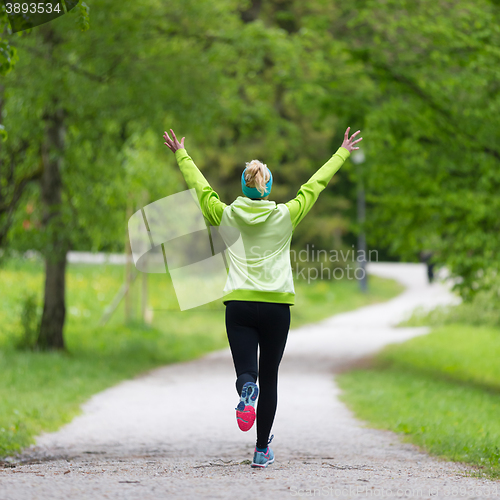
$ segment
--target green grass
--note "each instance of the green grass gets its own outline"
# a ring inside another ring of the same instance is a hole
[[[406,440],[418,445],[430,453],[448,459],[463,462],[478,467],[477,471],[495,479],[500,478],[500,329],[492,327],[476,327],[469,325],[452,324],[439,327],[430,334],[412,339],[404,343],[388,346],[374,360],[371,368],[340,374],[338,381],[343,391],[342,397],[360,418],[379,428],[388,429],[402,434]]]
[[[292,328],[305,324],[315,322],[330,316],[371,304],[391,299],[403,291],[404,287],[400,284],[392,280],[383,279],[376,276],[369,276],[369,291],[365,294],[359,292],[359,282],[355,280],[319,280],[309,284],[299,280],[295,283],[296,293],[295,305],[291,308],[292,314]]]
[[[0,457],[11,454],[33,442],[33,437],[43,431],[55,430],[78,414],[80,405],[93,394],[126,379],[163,364],[193,359],[209,351],[227,346],[224,324],[224,305],[219,301],[180,313],[171,282],[167,275],[149,275],[149,303],[154,312],[153,323],[148,326],[137,320],[125,325],[123,303],[105,327],[99,327],[98,323],[104,309],[112,300],[123,281],[123,266],[101,265],[69,265],[67,275],[67,322],[65,328],[66,352],[39,352],[15,350],[13,346],[21,334],[20,318],[23,299],[27,292],[35,292],[41,305],[43,285],[43,267],[41,262],[11,259],[0,270],[0,285],[2,292],[0,304],[0,373],[2,380],[0,387]],[[403,289],[400,285],[392,281],[372,278],[370,294],[361,294],[355,281],[318,281],[308,285],[301,281],[296,282],[297,305],[292,308],[292,327],[319,320],[334,314],[395,296]],[[136,318],[139,312],[141,275],[132,288],[137,303]]]

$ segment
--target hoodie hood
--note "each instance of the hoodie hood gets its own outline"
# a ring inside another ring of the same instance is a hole
[[[266,221],[276,208],[276,202],[267,200],[254,200],[240,195],[230,206],[232,214],[246,223],[246,224],[253,225],[259,224]]]

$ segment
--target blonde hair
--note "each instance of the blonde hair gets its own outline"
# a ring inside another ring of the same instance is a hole
[[[266,185],[270,178],[270,174],[267,166],[258,160],[254,160],[246,163],[246,168],[244,177],[246,186],[249,187],[255,187],[259,192],[262,196],[266,190]]]

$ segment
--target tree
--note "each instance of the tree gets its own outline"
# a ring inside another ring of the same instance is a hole
[[[87,32],[84,40],[68,28],[68,20],[63,17],[33,30],[19,42],[21,71],[12,73],[6,80],[8,95],[6,102],[7,120],[16,141],[24,141],[37,151],[42,165],[39,187],[29,192],[35,208],[31,218],[38,221],[29,232],[20,225],[23,212],[17,211],[17,223],[11,228],[7,241],[13,249],[37,248],[44,254],[46,271],[44,307],[38,344],[43,348],[64,348],[65,295],[64,290],[67,250],[89,243],[94,247],[123,241],[125,207],[138,183],[132,176],[131,148],[138,137],[147,137],[150,129],[158,130],[158,145],[166,116],[182,115],[185,123],[198,124],[191,129],[200,131],[219,106],[207,89],[214,89],[219,77],[219,45],[207,55],[215,59],[213,69],[206,69],[205,39],[196,39],[194,33],[227,26],[227,15],[221,6],[205,5],[206,14],[189,24],[181,38],[175,32],[182,24],[182,16],[199,9],[199,4],[180,2],[166,7],[153,0],[139,4],[130,0],[117,11],[106,2],[95,2],[92,29]],[[155,169],[156,194],[162,182],[168,193],[169,186],[178,185],[179,176],[160,163]]]
[[[500,177],[499,122],[500,117],[499,78],[500,7],[486,0],[468,1],[392,0],[384,1],[354,1],[339,20],[340,32],[351,43],[353,55],[365,65],[366,72],[377,86],[365,109],[364,132],[367,156],[367,192],[372,206],[368,212],[372,243],[383,243],[403,258],[414,260],[420,250],[432,250],[460,281],[458,288],[465,299],[476,291],[491,284],[491,278],[499,269],[498,244],[499,224],[497,216]]]
[[[2,82],[0,86],[0,138],[3,142],[0,149],[0,247],[4,246],[7,233],[12,223],[14,213],[25,190],[34,182],[41,178],[43,170],[42,162],[33,158],[33,151],[30,142],[25,139],[21,140],[14,139],[7,142],[7,131],[3,123],[4,119],[3,112],[5,104],[5,86]],[[6,76],[12,71],[18,59],[17,49],[11,41],[12,35],[4,3],[0,11],[0,63],[0,76]],[[71,14],[76,18],[76,23],[82,32],[89,28],[89,10],[87,5],[80,0]],[[21,33],[16,34],[17,38],[31,32]]]

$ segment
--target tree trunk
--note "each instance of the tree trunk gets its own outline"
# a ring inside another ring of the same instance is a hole
[[[62,184],[61,171],[64,143],[64,111],[54,103],[53,111],[44,115],[45,127],[45,138],[42,150],[42,157],[44,168],[41,181],[41,196],[43,208],[43,224],[46,240],[44,247],[45,271],[44,305],[37,345],[44,349],[65,349],[63,333],[65,318],[65,283],[66,255],[68,248],[68,242],[64,225],[62,219],[61,205],[62,201]]]
[[[65,284],[66,254],[61,258],[54,262],[46,258],[45,265],[45,273],[44,306],[37,345],[41,348],[46,349],[65,349],[63,331],[65,320]]]

